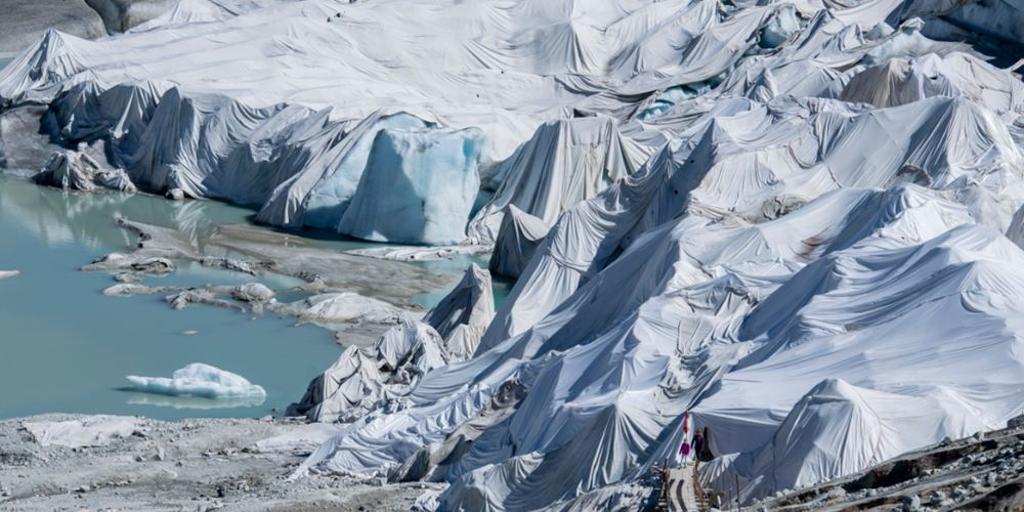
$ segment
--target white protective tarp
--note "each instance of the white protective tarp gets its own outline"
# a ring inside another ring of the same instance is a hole
[[[656,466],[674,460],[682,440],[681,417],[688,410],[698,427],[709,427],[715,461],[705,466],[705,484],[746,500],[839,475],[941,439],[1001,426],[1020,411],[1024,364],[1020,356],[1022,277],[1022,239],[1024,184],[1019,77],[976,56],[968,46],[925,37],[943,3],[890,0],[804,2],[761,5],[704,0],[336,1],[312,0],[271,6],[203,23],[177,23],[94,43],[52,32],[0,73],[0,98],[12,104],[46,103],[50,135],[63,143],[105,142],[108,154],[142,189],[229,200],[259,208],[261,221],[292,227],[341,223],[343,231],[368,238],[447,243],[466,233],[472,179],[499,190],[479,219],[517,208],[529,215],[496,237],[521,274],[469,359],[451,358],[435,327],[403,319],[368,352],[350,351],[309,407],[340,397],[322,418],[348,421],[301,469],[448,482],[434,504],[445,510],[589,509],[614,506]],[[359,313],[353,298],[335,294],[304,305],[316,312]],[[606,164],[626,160],[632,146],[656,153],[630,170]],[[461,318],[484,280],[475,278],[466,299],[449,300]],[[476,129],[480,134],[477,169],[463,151]],[[977,17],[993,33],[1007,32],[987,17]],[[392,205],[407,207],[413,214],[386,216]],[[460,211],[427,216],[439,203]],[[399,140],[424,150],[394,151]],[[992,8],[971,2],[958,11]],[[399,118],[413,126],[380,126]],[[444,175],[451,188],[429,183]]]
[[[471,265],[457,285],[434,308],[427,312],[422,321],[407,319],[384,333],[371,347],[349,346],[331,367],[311,381],[300,401],[289,406],[288,415],[306,415],[310,420],[323,422],[352,421],[373,410],[384,400],[398,400],[428,371],[452,362],[465,360],[473,354],[484,329],[493,317],[494,307],[490,276],[476,265]]]
[[[493,242],[498,234],[505,208],[513,206],[549,225],[554,223],[560,213],[580,201],[591,198],[611,184],[634,171],[650,154],[651,150],[620,135],[614,120],[606,117],[590,117],[549,122],[539,127],[531,139],[525,143],[510,157],[495,166],[489,179],[497,185],[495,195],[474,217],[469,226],[470,237],[480,242]]]
[[[510,204],[506,207],[494,246],[493,252],[489,264],[489,269],[496,274],[511,277],[518,277],[529,262],[540,243],[547,234],[549,227],[544,221],[520,210],[514,205]]]

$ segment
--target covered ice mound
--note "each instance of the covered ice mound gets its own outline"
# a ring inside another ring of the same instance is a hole
[[[65,143],[90,144],[96,141],[103,141],[108,151],[108,162],[115,167],[126,167],[133,163],[133,155],[140,147],[144,133],[150,128],[149,124],[160,100],[170,85],[153,81],[133,81],[121,83],[109,88],[101,88],[95,81],[86,81],[71,87],[54,98],[49,107],[50,121]]]
[[[130,375],[126,377],[130,384],[130,390],[161,395],[195,397],[214,399],[222,398],[251,397],[261,400],[267,395],[261,386],[255,385],[239,375],[202,363],[192,363],[174,372],[171,378],[155,377],[143,377]]]
[[[18,103],[38,102],[44,98],[51,98],[62,88],[58,81],[85,71],[87,67],[80,51],[96,44],[86,40],[50,28],[37,43],[23,52],[0,71],[0,106]]]
[[[402,395],[422,372],[444,364],[442,340],[433,328],[420,322],[407,321],[387,331],[372,347],[350,346],[330,368],[310,382],[306,392],[299,402],[291,404],[287,410],[287,415],[302,415],[319,422],[354,421],[375,409],[384,401]]]
[[[406,129],[425,128],[433,125],[404,112],[386,116],[381,112],[376,112],[357,123],[330,123],[325,112],[313,117],[317,120],[311,125],[305,121],[294,127],[288,127],[262,144],[273,143],[274,139],[286,138],[288,146],[293,147],[294,157],[272,159],[295,167],[298,171],[275,188],[256,217],[263,222],[295,228],[305,226],[335,230],[348,207],[366,167],[374,139],[379,131],[385,128]],[[270,137],[273,132],[269,131],[262,137]]]
[[[426,445],[430,461],[439,463],[429,474],[452,484],[441,499],[447,509],[535,509],[562,503],[605,486],[635,478],[655,464],[663,464],[678,448],[676,434],[679,415],[713,385],[744,346],[730,347],[745,316],[806,262],[870,237],[896,244],[925,240],[969,218],[963,208],[916,186],[889,191],[843,190],[828,194],[778,219],[755,225],[743,222],[712,222],[696,217],[679,218],[647,233],[530,328],[487,349],[479,349],[472,360],[429,371],[405,397],[402,410],[366,418],[324,446],[320,467],[342,472],[389,473],[416,463]],[[497,412],[488,405],[503,387],[514,384],[521,399]],[[465,451],[448,451],[469,424],[482,431]],[[700,352],[714,345],[714,353]]]
[[[178,0],[171,2],[170,9],[165,5],[154,6],[145,4],[153,2],[141,2],[129,0],[127,6],[115,4],[124,4],[125,0],[100,0],[109,4],[114,4],[114,8],[122,11],[118,20],[132,27],[130,32],[141,32],[167,26],[223,21],[246,12],[272,5],[281,0]],[[132,21],[141,17],[149,20],[142,23]],[[156,0],[162,5],[168,0]],[[127,27],[119,29],[125,31]]]
[[[897,107],[872,111],[857,109],[823,109],[819,101],[777,101],[767,106],[747,100],[726,100],[691,127],[687,144],[662,150],[633,175],[625,178],[594,199],[580,203],[566,211],[541,243],[481,342],[487,348],[534,325],[642,234],[683,214],[713,220],[739,219],[756,224],[784,215],[812,199],[841,188],[890,187],[909,181],[956,194],[978,220],[1005,231],[1024,193],[1024,156],[1004,122],[997,115],[962,98],[934,97]],[[863,147],[876,148],[865,154]]]
[[[975,56],[959,52],[954,52],[942,56],[932,53],[916,58],[893,58],[881,64],[862,70],[852,77],[838,97],[845,101],[868,103],[881,108],[901,105],[934,96],[964,97],[999,114],[1024,114],[1024,85],[1010,71],[997,68]]]
[[[512,205],[550,225],[554,223],[560,213],[580,201],[591,198],[619,179],[634,172],[653,151],[620,134],[616,121],[607,117],[591,117],[550,121],[539,127],[530,140],[526,142],[511,156],[494,167],[486,185],[496,188],[496,194],[474,217],[469,226],[470,238],[480,243],[490,243],[496,239],[505,207]]]
[[[377,133],[370,150],[370,156],[351,202],[338,226],[340,232],[352,236],[375,241],[440,245],[458,243],[465,238],[466,223],[476,198],[480,183],[477,169],[484,135],[479,130],[471,129],[460,130],[429,128],[420,130],[383,129]]]
[[[106,88],[91,80],[67,88],[52,100],[47,117],[51,137],[57,137],[69,144],[105,142],[109,163],[125,169],[141,188],[158,194],[180,189],[182,196],[217,198],[259,208],[258,221],[294,228],[308,226],[335,229],[362,175],[375,134],[384,127],[419,128],[432,125],[403,112],[392,115],[373,113],[361,122],[335,121],[331,109],[313,110],[302,106],[275,104],[260,108],[224,95],[191,93],[174,84],[155,80],[141,81],[132,80]]]
[[[479,152],[487,184],[500,175],[526,203],[507,201],[525,214],[496,238],[523,270],[471,358],[451,364],[441,334],[428,335],[432,327],[396,318],[399,325],[373,347],[339,361],[334,381],[321,380],[305,412],[350,422],[306,463],[316,469],[398,479],[424,478],[451,484],[439,501],[446,509],[608,508],[616,493],[679,451],[679,417],[685,410],[710,425],[717,454],[755,458],[808,390],[834,375],[865,391],[906,397],[934,397],[940,373],[952,402],[965,403],[985,425],[999,425],[1022,381],[1014,341],[1020,331],[1016,246],[986,252],[975,238],[997,239],[1009,224],[1016,239],[1024,232],[1020,121],[1004,73],[981,66],[968,81],[978,85],[893,93],[892,107],[841,100],[846,85],[856,75],[893,59],[906,59],[919,72],[929,54],[954,59],[966,46],[928,40],[906,1],[758,4],[668,0],[332,0],[287,3],[212,22],[168,26],[73,47],[77,65],[38,74],[33,56],[3,72],[0,89],[17,82],[17,97],[49,105],[47,133],[63,143],[78,137],[112,141],[108,148],[141,188],[218,198],[260,208],[260,221],[293,227],[343,224],[362,201],[356,227],[383,239],[404,238],[382,231],[403,216],[382,211],[386,196],[410,207],[421,239],[429,224],[424,214],[432,200],[463,206],[466,144],[444,136],[448,148],[443,159],[430,146],[420,158],[395,151],[398,134],[477,128],[487,135]],[[549,125],[562,137],[664,148],[603,190],[575,204],[559,204],[562,191],[586,190],[609,172],[586,143],[550,151],[541,143]],[[491,173],[493,163],[549,154],[594,170],[577,190],[522,166],[521,181],[509,173]],[[419,183],[433,173],[406,172],[439,160],[451,168],[457,201]],[[350,148],[371,143],[355,186],[354,174],[337,172]],[[390,113],[408,112],[413,131],[404,125],[376,129]],[[825,440],[813,422],[795,422],[792,431]],[[813,402],[806,417],[830,421],[831,409]],[[147,83],[95,100],[118,84]],[[558,206],[552,219],[526,205]],[[460,240],[465,216],[443,238]],[[615,119],[613,138],[602,138],[606,118]],[[789,473],[794,480],[813,475],[813,466]],[[815,457],[798,442],[789,453]]]
[[[957,439],[991,426],[976,416],[977,412],[963,397],[939,392],[934,395],[918,396],[884,392],[854,386],[840,379],[829,378],[816,385],[796,403],[768,442],[761,448],[735,456],[718,459],[703,470],[705,484],[722,492],[735,493],[735,487],[739,482],[741,500],[746,501],[764,497],[786,489],[796,489],[853,473],[905,453],[940,441],[944,438]]]
[[[125,172],[121,169],[105,169],[94,159],[82,151],[62,150],[52,155],[40,172],[32,177],[39,184],[74,190],[92,191],[99,187],[123,192],[134,193],[137,189]]]
[[[921,244],[901,247],[883,239],[869,239],[816,261],[792,277],[745,318],[736,336],[751,343],[751,349],[695,409],[697,422],[711,428],[714,453],[740,453],[731,472],[747,483],[748,499],[854,471],[912,449],[1004,424],[1024,403],[1015,391],[1021,385],[1024,363],[1017,350],[1024,328],[1024,302],[1018,292],[1024,284],[1024,274],[1011,269],[1024,262],[1024,254],[1010,241],[988,228],[965,224]],[[836,378],[866,389],[857,393],[874,414],[876,426],[850,426],[849,408],[831,412],[811,396],[800,411],[800,397],[824,378]],[[777,469],[766,473],[773,452]],[[813,415],[836,415],[811,422]],[[723,478],[720,486],[734,485]],[[783,415],[790,417],[777,428]],[[822,449],[817,456],[811,446]]]
[[[905,10],[929,19],[929,25],[934,25],[929,33],[934,33],[933,37],[951,39],[962,37],[965,32],[986,41],[993,38],[1002,39],[1004,43],[1019,45],[1024,39],[1024,6],[1019,1],[1011,0],[998,2],[934,0],[914,0],[905,4]]]
[[[471,265],[455,288],[426,314],[422,322],[407,319],[389,330],[370,347],[349,347],[330,368],[311,382],[301,400],[289,406],[288,415],[304,415],[314,421],[331,422],[336,421],[351,422],[389,403],[399,400],[429,370],[469,358],[475,350],[480,336],[493,316],[493,298],[490,276],[476,265]]]
[[[457,286],[425,315],[423,321],[434,327],[445,341],[445,346],[449,361],[453,362],[467,359],[475,353],[481,337],[494,316],[494,301],[491,274],[472,263]]]
[[[370,297],[366,297],[353,292],[333,292],[318,294],[284,306],[292,313],[307,321],[323,324],[353,323],[364,322],[383,324],[396,324],[401,322],[407,315],[405,311],[387,302]]]
[[[503,214],[501,224],[489,264],[489,269],[496,274],[511,277],[518,277],[529,262],[537,248],[549,230],[549,226],[542,220],[520,210],[514,204],[509,204]]]

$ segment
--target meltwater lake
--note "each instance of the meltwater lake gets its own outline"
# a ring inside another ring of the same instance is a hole
[[[116,283],[108,273],[79,271],[82,266],[110,252],[125,252],[138,242],[137,236],[115,225],[115,215],[148,224],[173,228],[201,236],[223,225],[250,225],[251,210],[213,201],[174,201],[143,194],[67,191],[36,185],[25,177],[0,174],[0,270],[20,270],[19,276],[0,281],[0,387],[13,391],[0,400],[0,419],[52,412],[141,415],[161,419],[189,417],[256,417],[279,412],[302,396],[309,381],[331,364],[343,350],[330,330],[267,313],[254,317],[227,309],[198,304],[176,312],[165,303],[161,294],[126,297],[103,296],[102,290]],[[259,402],[178,398],[124,391],[126,375],[169,377],[173,371],[193,362],[207,363],[242,376],[266,389],[266,401]],[[286,291],[302,283],[299,279],[273,274],[251,275],[179,261],[176,271],[165,276],[146,276],[145,284],[178,286],[229,285],[258,281],[278,291],[281,300],[293,300]],[[454,277],[471,261],[486,265],[479,257],[421,263],[432,269]],[[307,241],[330,251],[372,246],[362,242],[312,239]],[[429,309],[449,291],[441,289],[412,298],[420,305]],[[495,282],[494,291],[499,306],[508,291],[509,283]]]
[[[0,419],[49,412],[129,414],[161,418],[204,416],[261,416],[300,398],[309,380],[333,362],[342,350],[328,330],[265,314],[253,319],[236,311],[199,305],[176,312],[163,302],[162,296],[108,297],[100,292],[114,282],[108,273],[79,271],[80,266],[113,251],[125,251],[136,239],[113,223],[115,213],[154,225],[200,230],[220,224],[244,223],[251,211],[211,201],[174,202],[153,196],[70,192],[38,186],[22,178],[0,176],[0,268],[21,270],[21,275],[0,282],[0,386],[9,391],[0,402]],[[238,374],[267,389],[267,398],[261,405],[182,399],[120,391],[127,375],[166,376],[191,362],[204,362]],[[236,284],[255,280],[251,275],[183,263],[174,274],[147,279],[148,283],[169,285]],[[265,274],[255,279],[278,290],[300,284],[297,279]]]

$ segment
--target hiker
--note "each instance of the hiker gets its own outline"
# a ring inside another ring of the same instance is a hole
[[[703,462],[710,462],[715,459],[715,454],[712,453],[711,448],[711,431],[707,427],[700,429],[700,450],[694,451],[693,456],[697,458],[698,461]]]
[[[694,455],[695,460],[700,461],[700,455],[705,446],[705,440],[702,432],[699,431],[695,433],[693,439],[692,448]]]
[[[683,415],[681,429],[682,427],[682,442],[676,455],[676,465],[680,467],[685,465],[689,460],[692,451],[692,447],[689,441],[690,433],[690,420],[688,412],[684,412]]]

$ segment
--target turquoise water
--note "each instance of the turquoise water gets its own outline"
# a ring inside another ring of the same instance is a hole
[[[281,410],[301,397],[309,380],[331,364],[342,350],[329,331],[270,315],[252,318],[231,310],[199,305],[175,312],[157,295],[125,298],[102,296],[101,290],[115,283],[108,274],[78,271],[81,266],[109,252],[126,251],[137,242],[136,237],[117,227],[112,220],[118,214],[135,221],[179,229],[201,237],[219,225],[248,223],[253,211],[212,201],[174,202],[151,196],[68,192],[37,186],[24,179],[0,175],[0,270],[20,270],[22,275],[0,281],[0,419],[52,412],[142,415],[155,418],[263,416]],[[267,389],[267,399],[259,404],[186,398],[174,398],[123,391],[126,375],[164,376],[192,362],[204,362],[238,374]],[[146,284],[188,286],[253,282],[249,275],[180,262],[177,271],[167,276],[147,278]],[[337,239],[338,233],[305,232],[311,245],[332,251],[374,246],[361,241]],[[486,268],[486,257],[467,257],[418,264],[441,273],[459,274],[472,261]],[[299,280],[267,274],[256,279],[279,291],[295,286]],[[449,291],[438,290],[415,297],[415,302],[429,309]],[[499,307],[512,285],[496,280],[493,290]],[[0,58],[0,69],[11,60]]]
[[[234,311],[199,305],[178,312],[168,307],[159,295],[127,298],[103,296],[100,291],[115,282],[107,273],[79,272],[78,267],[105,253],[125,250],[136,240],[111,222],[115,213],[144,222],[200,232],[219,224],[244,222],[251,211],[209,201],[174,202],[142,195],[68,193],[35,185],[22,179],[0,176],[0,270],[19,269],[22,275],[0,281],[0,419],[47,412],[75,412],[143,415],[158,418],[206,416],[263,416],[300,398],[309,380],[335,360],[341,350],[329,332],[313,326],[293,326],[293,321],[268,315],[253,319]],[[204,362],[239,374],[267,389],[267,400],[259,405],[226,403],[192,399],[170,399],[121,391],[125,375],[165,376],[192,362]],[[149,279],[147,284],[227,284],[253,281],[249,275],[187,264],[169,277]],[[258,279],[276,289],[291,287],[298,281],[287,277],[269,276]],[[199,331],[194,335],[183,334],[188,330]]]
[[[199,305],[176,312],[164,303],[161,296],[107,297],[100,292],[115,282],[108,273],[78,271],[81,266],[109,252],[130,250],[138,238],[115,225],[115,215],[149,224],[170,227],[202,237],[219,226],[248,223],[252,211],[213,201],[173,202],[154,196],[71,192],[38,186],[25,179],[0,174],[0,270],[20,270],[22,275],[0,281],[0,419],[49,412],[67,412],[140,415],[158,418],[263,416],[300,398],[308,381],[332,363],[342,351],[330,332],[311,325],[296,326],[294,321],[268,314],[253,318],[231,310]],[[258,404],[163,397],[122,391],[125,375],[166,376],[192,362],[204,362],[238,374],[267,389],[267,400]],[[281,292],[301,283],[298,279],[275,275],[253,276],[181,262],[177,271],[164,277],[146,277],[146,284],[188,286],[243,283],[258,280]],[[472,261],[486,268],[486,257],[475,256],[419,264],[440,272],[459,274]],[[364,241],[309,239],[309,244],[333,251],[372,246]],[[429,309],[448,292],[447,288],[420,295],[414,301]],[[495,298],[499,308],[512,284],[495,280]]]

